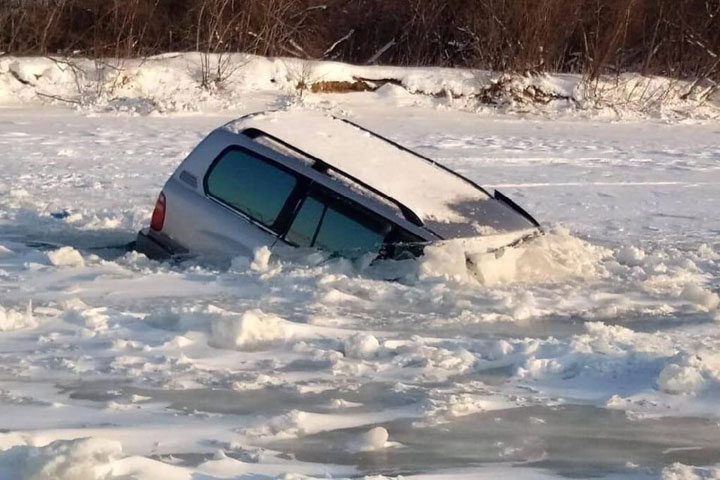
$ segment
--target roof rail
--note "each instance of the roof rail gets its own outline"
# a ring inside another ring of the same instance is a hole
[[[261,136],[268,138],[288,149],[314,161],[315,162],[312,168],[326,174],[330,171],[337,173],[361,187],[378,196],[390,202],[398,208],[406,220],[415,225],[423,228],[439,238],[441,237],[426,227],[418,215],[398,200],[380,191],[357,178],[318,158],[305,152],[291,144],[280,139],[257,128],[251,127],[240,132],[245,136],[253,140]]]

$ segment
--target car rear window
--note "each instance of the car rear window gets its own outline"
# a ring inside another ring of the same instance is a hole
[[[350,258],[356,258],[368,253],[378,253],[392,227],[390,223],[372,214],[363,208],[348,201],[332,196],[314,193],[305,199],[290,227],[285,237],[289,242],[301,247],[314,247],[341,255]]]
[[[214,163],[206,179],[206,190],[208,195],[247,215],[253,219],[267,226],[272,226],[276,221],[284,206],[297,184],[297,178],[289,172],[262,158],[240,149],[231,149],[222,154]]]

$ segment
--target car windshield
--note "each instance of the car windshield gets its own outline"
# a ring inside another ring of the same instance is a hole
[[[446,239],[471,237],[493,233],[511,232],[532,229],[538,226],[510,203],[502,201],[497,198],[492,198],[484,201],[471,201],[459,203],[452,206],[456,211],[469,220],[455,223],[451,222],[439,222],[428,220],[424,223],[430,230]]]

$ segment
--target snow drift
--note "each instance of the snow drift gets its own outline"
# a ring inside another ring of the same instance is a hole
[[[81,58],[41,57],[0,57],[0,104],[62,104],[82,109],[120,111],[145,114],[159,112],[237,109],[248,93],[287,95],[291,101],[302,101],[311,96],[322,97],[335,92],[361,92],[367,99],[406,105],[414,104],[471,111],[498,110],[511,113],[553,115],[580,115],[612,119],[623,118],[651,117],[675,120],[686,118],[711,119],[720,116],[720,98],[709,89],[692,82],[629,73],[589,82],[576,74],[511,75],[493,72],[443,68],[365,66],[284,58],[268,58],[235,53],[221,60],[213,54],[208,60],[212,66],[227,61],[231,67],[227,80],[211,89],[201,88],[201,66],[204,61],[200,53],[168,53],[144,59],[106,59],[99,61]]]

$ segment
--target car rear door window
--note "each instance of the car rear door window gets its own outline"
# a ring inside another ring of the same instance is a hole
[[[314,246],[321,249],[337,253],[350,258],[356,258],[367,253],[378,253],[382,245],[385,237],[390,229],[389,224],[384,225],[379,222],[373,222],[368,219],[352,214],[346,209],[338,209],[328,206],[314,242]]]
[[[285,237],[286,240],[300,247],[311,247],[313,243],[319,225],[325,212],[326,207],[325,204],[312,197],[307,197],[303,202]]]
[[[341,255],[350,258],[356,258],[368,253],[379,253],[386,237],[391,230],[391,224],[363,208],[348,201],[323,192],[315,192],[307,197],[298,212],[285,237],[286,240],[298,246],[309,247],[314,247]]]
[[[258,222],[270,227],[275,223],[298,182],[297,178],[291,173],[275,165],[271,162],[241,149],[232,149],[225,152],[214,164],[206,179],[206,188],[208,195],[247,215]]]

